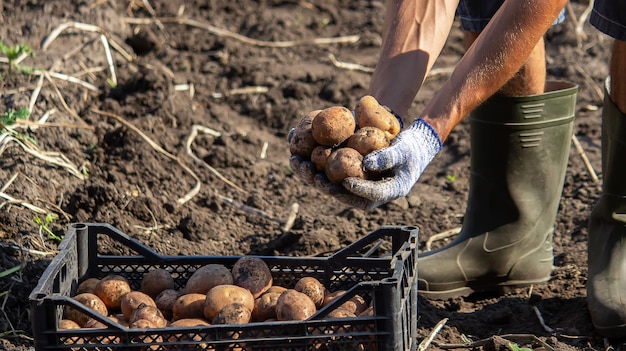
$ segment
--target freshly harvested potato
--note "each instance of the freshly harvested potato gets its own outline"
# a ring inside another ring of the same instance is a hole
[[[173,320],[173,307],[176,301],[182,294],[180,291],[172,289],[166,289],[159,294],[156,298],[155,301],[157,308],[163,313],[164,317],[168,320]]]
[[[79,284],[76,291],[75,295],[81,294],[84,293],[94,293],[97,285],[100,281],[100,279],[96,278],[89,278]]]
[[[323,305],[324,306],[328,305],[330,303],[345,293],[345,290],[339,290],[332,292],[326,291],[324,298]]]
[[[346,178],[350,177],[365,178],[365,174],[362,165],[363,156],[355,149],[345,147],[333,151],[326,160],[325,173],[331,183],[339,184]]]
[[[167,320],[163,316],[159,309],[154,306],[147,305],[142,303],[137,308],[133,310],[129,319],[129,322],[131,326],[139,320],[147,320],[158,328],[164,328],[167,324]]]
[[[60,319],[58,323],[58,329],[61,330],[76,329],[80,329],[81,327],[79,324],[72,320],[68,319]]]
[[[313,136],[312,130],[312,126],[310,122],[303,122],[301,121],[294,129],[291,133],[289,139],[289,146],[291,155],[296,155],[301,157],[307,160],[309,160],[312,153],[313,149],[319,145]]]
[[[345,302],[340,306],[350,311],[356,315],[360,314],[368,308],[368,306],[364,299],[360,296],[359,295],[355,295],[349,299],[349,300]]]
[[[156,302],[147,294],[143,292],[139,291],[131,291],[131,292],[123,296],[120,304],[120,308],[125,320],[129,321],[132,311],[135,310],[139,305],[143,304],[152,306],[157,307]]]
[[[130,324],[128,328],[135,329],[143,329],[154,328],[158,328],[158,326],[152,321],[145,319],[138,319]]]
[[[107,316],[108,314],[108,310],[105,304],[97,295],[90,293],[82,293],[72,298],[86,307],[102,315]],[[72,320],[82,327],[90,317],[86,315],[78,310],[68,305],[65,309],[65,318]]]
[[[132,290],[126,278],[122,276],[112,274],[102,278],[95,288],[95,293],[105,304],[109,310],[120,310],[121,298]]]
[[[175,320],[189,318],[204,318],[204,303],[206,296],[206,294],[192,293],[190,294],[184,294],[177,298],[175,302],[172,307],[172,320]]]
[[[286,290],[288,289],[282,286],[274,285],[270,287],[265,293],[271,293],[276,292],[281,293]]]
[[[327,158],[329,157],[333,150],[331,147],[321,146],[321,145],[314,148],[311,154],[310,159],[313,164],[318,172],[324,171],[326,163]]]
[[[313,301],[305,294],[292,289],[286,289],[279,297],[277,301],[276,308],[277,319],[281,321],[300,320],[304,320],[312,316],[317,310]]]
[[[185,293],[189,294],[192,293],[206,294],[214,286],[226,284],[233,284],[233,277],[231,271],[223,265],[219,264],[210,264],[203,266],[196,270],[187,281],[185,287]]]
[[[235,285],[219,285],[208,291],[205,299],[203,308],[204,318],[212,321],[219,311],[227,305],[233,303],[240,303],[250,310],[254,309],[254,296],[249,290],[243,287]]]
[[[171,322],[169,326],[172,327],[188,327],[203,326],[207,326],[211,325],[209,322],[202,318],[184,318]]]
[[[144,274],[141,282],[141,286],[140,290],[154,299],[158,294],[164,290],[169,289],[175,289],[175,283],[173,278],[170,273],[166,270],[161,268],[151,270]]]
[[[299,279],[295,285],[293,290],[306,294],[315,304],[316,308],[320,308],[323,304],[325,292],[325,288],[323,284],[317,279],[313,277],[304,277]]]
[[[384,106],[380,105],[376,99],[372,96],[366,95],[359,100],[355,108],[355,117],[360,128],[366,127],[368,126],[377,128],[385,132],[388,140],[392,140],[400,131],[400,123],[398,120],[390,110]]]
[[[318,110],[314,110],[308,113],[298,122],[297,126],[305,126],[309,125],[310,126],[315,117],[323,110],[319,109]]]
[[[266,292],[255,300],[254,308],[253,308],[251,316],[251,320],[256,322],[260,322],[272,319],[276,319],[276,305],[279,298],[282,292]]]
[[[236,261],[232,268],[233,284],[244,288],[250,291],[255,299],[265,292],[272,286],[273,280],[271,271],[265,262],[260,258],[248,256],[244,256]]]
[[[328,318],[353,318],[357,316],[352,312],[347,309],[342,307],[339,307],[329,312],[327,315]]]
[[[311,125],[312,133],[315,140],[320,144],[329,147],[338,146],[349,138],[354,132],[356,127],[356,123],[352,112],[347,108],[340,106],[333,106],[325,109],[318,113]]]
[[[240,303],[232,303],[223,307],[215,316],[212,321],[212,324],[245,324],[249,322],[251,317],[251,310],[242,304]]]
[[[375,127],[367,126],[359,129],[347,140],[346,147],[352,148],[358,151],[361,155],[365,156],[373,151],[389,146],[389,140],[388,140],[385,132]]]
[[[366,317],[374,316],[374,308],[373,306],[369,306],[369,307],[361,312],[358,316],[368,316]]]

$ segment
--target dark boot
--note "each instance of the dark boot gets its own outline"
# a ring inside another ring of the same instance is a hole
[[[598,332],[604,336],[611,337],[626,337],[626,331],[626,115],[619,110],[609,97],[607,83],[607,89],[602,116],[602,161],[603,191],[591,214],[589,224],[587,301],[593,323]]]
[[[418,290],[422,296],[433,299],[446,299],[451,297],[464,296],[476,291],[498,290],[502,287],[521,287],[549,280],[553,266],[552,239],[556,215],[562,191],[571,142],[576,101],[577,85],[565,82],[548,82],[544,94],[521,97],[494,96],[470,114],[471,159],[470,189],[462,230],[452,242],[442,248],[421,254],[418,260]]]

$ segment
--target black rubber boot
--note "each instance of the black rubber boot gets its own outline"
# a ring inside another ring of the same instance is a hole
[[[470,189],[462,230],[452,242],[442,248],[421,254],[418,260],[418,291],[425,298],[442,299],[468,295],[472,292],[498,290],[508,287],[521,287],[549,280],[553,267],[552,239],[555,220],[563,187],[564,177],[570,149],[576,101],[577,86],[567,82],[548,82],[544,94],[520,97],[494,96],[470,114],[471,159]]]
[[[601,335],[608,337],[626,337],[626,114],[622,113],[611,100],[608,93],[608,81],[602,117],[602,161],[603,191],[591,214],[589,224],[588,255],[588,273],[587,294],[588,306],[594,326]]]

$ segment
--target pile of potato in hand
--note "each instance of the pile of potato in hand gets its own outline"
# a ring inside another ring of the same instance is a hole
[[[140,290],[132,290],[126,278],[115,274],[108,275],[101,279],[89,278],[79,285],[73,299],[96,312],[127,328],[155,328],[208,326],[214,324],[243,324],[251,322],[302,320],[308,319],[319,309],[343,294],[343,290],[329,292],[318,279],[311,277],[302,277],[291,287],[274,286],[271,271],[264,261],[257,257],[243,256],[233,265],[232,270],[221,264],[208,264],[198,269],[189,277],[183,289],[176,290],[174,278],[165,269],[153,269],[143,274]],[[67,305],[63,319],[59,321],[59,329],[108,328],[105,324]],[[373,308],[357,295],[329,313],[329,318],[342,318],[373,315]]]
[[[376,150],[389,146],[390,142],[400,131],[401,127],[400,122],[392,112],[384,106],[380,105],[374,97],[366,95],[359,100],[354,110],[354,115],[348,108],[341,106],[334,106],[321,110],[312,111],[302,118],[292,132],[289,140],[290,146],[290,153],[312,163],[317,172],[324,172],[331,183],[338,184],[348,177],[355,177],[376,180],[380,175],[365,171],[362,165],[363,157]]]

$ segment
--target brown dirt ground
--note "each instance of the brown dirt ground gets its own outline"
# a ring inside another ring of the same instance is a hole
[[[23,263],[23,269],[0,280],[2,349],[27,349],[33,345],[27,299],[51,257],[25,253],[14,246],[53,253],[57,246],[33,221],[37,214],[25,204],[32,204],[60,218],[47,226],[61,236],[72,222],[102,222],[111,224],[162,254],[185,255],[275,254],[280,255],[310,255],[335,250],[386,224],[419,226],[422,246],[431,235],[461,226],[468,189],[469,146],[467,122],[460,123],[408,197],[369,212],[352,209],[303,185],[289,170],[286,133],[305,112],[332,105],[352,106],[367,90],[370,73],[337,68],[328,57],[332,53],[338,60],[373,67],[380,49],[383,1],[252,1],[236,0],[191,1],[0,1],[0,39],[7,44],[28,44],[35,53],[20,64],[76,76],[100,89],[98,93],[59,79],[44,80],[30,117],[32,123],[52,111],[43,126],[18,124],[17,131],[33,138],[39,148],[89,173],[87,178],[25,152],[16,142],[4,143],[0,160],[0,185],[3,197],[0,207],[0,273]],[[548,283],[525,289],[502,296],[482,295],[440,302],[419,300],[419,339],[425,338],[442,318],[450,319],[431,345],[432,350],[444,349],[445,345],[490,338],[490,345],[473,349],[498,349],[497,334],[533,335],[557,350],[599,350],[606,346],[591,325],[585,302],[587,216],[601,186],[593,182],[580,154],[572,147],[554,240],[556,270]],[[579,48],[571,15],[565,23],[553,27],[547,35],[548,77],[569,80],[580,85],[575,132],[594,169],[600,173],[601,85],[606,75],[609,41],[586,23],[584,33],[588,36]],[[40,77],[7,72],[7,64],[2,62],[0,89],[3,111],[27,106]],[[111,89],[104,49],[97,33],[68,28],[43,48],[42,43],[61,24],[73,21],[98,26],[130,56],[126,57],[113,47],[112,53],[118,85]],[[459,27],[457,23],[435,68],[452,68],[463,52]],[[357,34],[357,43],[316,44],[309,41],[285,47],[273,47],[260,44]],[[172,17],[178,14],[210,26],[201,28],[164,21],[140,25],[127,23],[126,18]],[[413,111],[419,111],[445,78],[445,74],[430,77],[416,98]],[[196,124],[220,132],[219,138],[200,132],[190,148],[203,163],[195,162],[184,149]],[[288,232],[281,229],[294,203],[300,204],[296,222]],[[197,175],[201,190],[182,205],[176,202],[195,187],[196,181],[186,167]],[[571,1],[575,15],[580,16],[588,2]],[[545,331],[531,307],[536,306],[552,332]],[[539,347],[539,343],[522,338],[519,346]],[[226,198],[262,212],[253,212],[227,202]],[[129,124],[165,151],[159,152]],[[215,28],[240,34],[243,38],[226,35]],[[235,90],[262,86],[259,92]]]

